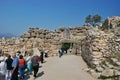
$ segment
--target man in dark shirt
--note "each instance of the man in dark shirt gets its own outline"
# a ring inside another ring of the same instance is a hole
[[[8,59],[6,59],[6,62],[5,60],[7,67],[7,71],[6,76],[6,80],[10,79],[12,75],[12,63],[13,61],[10,55],[8,55]]]
[[[36,75],[39,69],[39,61],[36,55],[34,56],[33,56],[31,60],[34,73],[34,75],[32,76],[37,77]]]

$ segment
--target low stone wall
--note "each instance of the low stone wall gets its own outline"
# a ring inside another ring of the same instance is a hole
[[[86,38],[82,40],[82,45],[81,43],[82,47],[81,49],[82,51],[82,55],[81,53],[82,56],[88,64],[88,65],[93,66],[94,65],[98,65],[99,64],[101,60],[100,60],[102,57],[102,53],[100,51],[100,47],[98,46],[101,46],[97,44],[99,44],[99,41],[98,41],[100,37],[101,36],[97,36],[97,35],[93,29],[90,30],[89,29],[86,37]]]
[[[94,28],[92,29],[91,29],[87,31],[87,35],[85,39],[83,39],[81,43],[82,43],[81,46],[82,54],[81,54],[84,59],[88,64],[89,65],[92,67],[96,66],[100,66],[98,65],[108,57],[113,54],[118,53],[116,52],[120,52],[120,37],[117,33],[117,36],[115,33],[111,33],[110,31],[110,33],[106,33],[103,31],[101,31],[95,28]]]
[[[99,30],[95,28],[90,28],[92,29],[87,30],[86,36],[81,42],[81,55],[85,61],[86,61],[89,66],[89,69],[86,71],[88,72],[94,77],[97,79],[98,77],[101,80],[103,80],[104,78],[104,80],[108,79],[113,80],[111,79],[120,80],[120,35],[119,31],[112,31],[112,32],[110,31],[106,32]]]
[[[89,30],[88,31],[86,38],[82,40],[81,44],[82,48],[81,51],[82,49],[82,54],[81,54],[85,60],[86,62],[87,60],[88,65],[92,66],[97,65],[99,65],[105,58],[110,56],[112,54],[116,54],[114,53],[120,52],[120,37],[117,33],[117,35],[113,33],[106,33],[103,31],[101,31],[97,29],[94,28]]]

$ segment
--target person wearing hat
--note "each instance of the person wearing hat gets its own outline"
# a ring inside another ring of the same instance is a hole
[[[0,58],[0,78],[1,80],[5,80],[6,69],[6,65],[4,59],[4,57],[2,55]]]

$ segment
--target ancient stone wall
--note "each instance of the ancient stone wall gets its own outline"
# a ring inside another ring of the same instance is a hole
[[[88,30],[87,29],[87,34],[85,39],[82,40],[82,45],[81,43],[82,47],[82,51],[81,53],[83,54],[81,54],[85,60],[88,64],[89,65],[93,67],[96,66],[100,66],[98,65],[108,57],[113,54],[120,52],[120,36],[117,34],[116,36],[115,33],[106,33],[103,31],[99,30],[95,28],[93,28]]]
[[[67,42],[72,43],[75,45],[72,47],[73,53],[77,53],[74,51],[78,50],[78,53],[82,53],[81,54],[85,60],[86,60],[88,64],[92,66],[93,65],[99,65],[105,58],[114,53],[116,53],[120,51],[120,37],[119,30],[120,30],[119,26],[120,18],[118,17],[115,17],[108,19],[107,23],[105,19],[105,21],[103,24],[103,28],[108,27],[112,24],[113,27],[115,31],[107,33],[104,31],[99,30],[98,28],[94,28],[89,26],[78,27],[64,28],[60,28],[57,30],[50,31],[45,29],[35,28],[28,28],[30,29],[19,38],[5,39],[0,39],[0,49],[5,52],[17,51],[19,50],[23,52],[26,50],[32,49],[33,48],[48,49],[51,51],[52,55],[55,54],[55,55],[58,54],[58,49],[61,47],[62,43]],[[118,27],[114,27],[114,24],[118,25],[116,26]]]
[[[21,34],[20,38],[6,39],[1,39],[0,44],[0,48],[6,53],[13,51],[19,51],[17,50],[24,52],[26,51],[24,50],[30,50],[28,49],[36,48],[36,47],[40,49],[49,49],[52,54],[51,55],[55,54],[56,56],[58,53],[58,49],[63,45],[61,44],[65,42],[64,41],[68,43],[68,42],[71,43],[75,43],[81,39],[83,39],[85,37],[84,30],[85,30],[84,27],[74,27],[70,28],[61,28],[57,30],[49,31],[45,29],[35,28],[29,28],[29,30],[22,35]],[[75,48],[76,47],[71,47],[74,48]],[[74,50],[76,49],[72,49]],[[73,52],[74,54],[74,51]]]
[[[120,17],[119,16],[115,16],[111,18],[108,17],[105,21],[104,21],[102,25],[103,29],[113,29],[117,27],[120,27]]]

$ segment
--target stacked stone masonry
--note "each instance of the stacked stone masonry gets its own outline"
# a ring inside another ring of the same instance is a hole
[[[82,56],[85,60],[90,66],[94,65],[98,66],[105,58],[112,54],[120,52],[120,34],[119,30],[120,26],[120,17],[112,17],[114,18],[110,18],[106,19],[102,26],[103,26],[103,28],[107,27],[112,26],[112,29],[117,31],[115,31],[106,33],[106,32],[100,29],[88,26],[78,27],[62,28],[62,27],[57,30],[50,31],[45,29],[37,28],[29,28],[29,30],[18,38],[5,39],[5,38],[0,39],[0,49],[5,52],[3,53],[8,53],[14,51],[20,51],[24,53],[27,49],[28,51],[31,50],[33,48],[38,48],[43,50],[45,49],[49,49],[50,51],[50,55],[56,55],[58,54],[58,50],[62,45],[62,43],[66,42],[73,43],[72,50],[73,50],[72,52],[73,54],[76,53],[75,50],[77,53],[81,53]],[[78,50],[75,49],[77,48]]]

